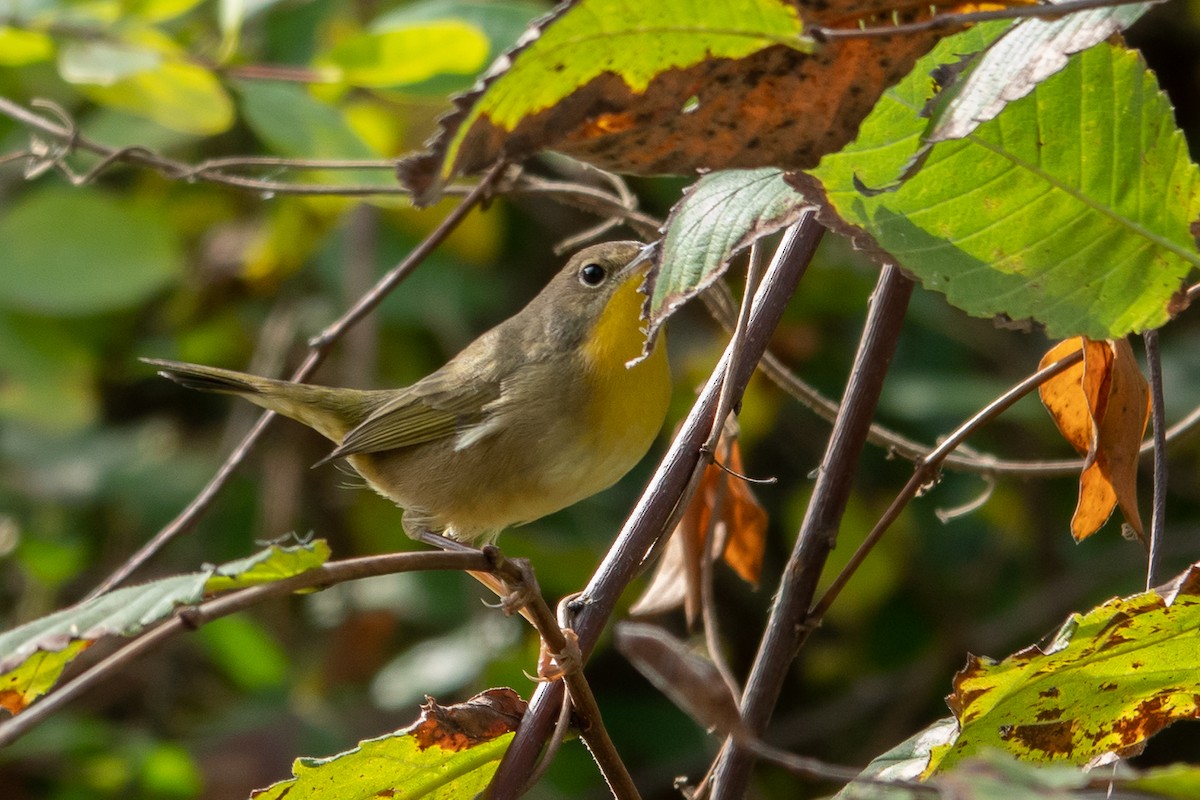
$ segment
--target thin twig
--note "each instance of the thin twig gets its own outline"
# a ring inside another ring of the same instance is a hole
[[[709,514],[707,529],[704,533],[703,543],[700,555],[700,600],[705,642],[709,658],[728,687],[732,697],[740,697],[741,689],[733,672],[721,649],[721,641],[716,610],[716,601],[713,582],[714,578],[714,565],[717,555],[716,533],[728,495],[729,479],[724,478],[717,481]],[[733,440],[731,436],[718,459],[728,463],[733,450]],[[726,530],[726,536],[732,536],[732,531]]]
[[[73,120],[57,104],[36,100],[33,105],[56,118],[49,119],[6,98],[0,97],[0,113],[57,142],[58,146],[51,149],[44,144],[0,157],[0,164],[27,159],[26,178],[32,178],[48,169],[58,169],[75,185],[88,184],[116,164],[147,168],[170,180],[202,181],[263,195],[331,196],[356,197],[409,195],[408,189],[396,183],[326,185],[302,182],[282,181],[232,174],[230,170],[252,168],[280,170],[364,170],[395,171],[395,160],[305,159],[254,156],[214,158],[194,164],[162,155],[140,146],[118,148],[101,143],[81,134]],[[512,195],[544,195],[599,216],[620,218],[644,236],[652,236],[662,222],[637,210],[635,197],[627,190],[614,189],[614,194],[597,187],[575,182],[548,180],[522,174],[503,188],[504,193]],[[101,160],[80,176],[66,165],[65,159],[77,150],[98,156]],[[446,195],[469,195],[477,188],[467,185],[451,185],[442,190]]]
[[[555,656],[559,666],[558,676],[566,683],[569,698],[580,718],[580,730],[616,800],[636,800],[640,797],[635,784],[606,730],[598,704],[583,671],[578,645],[570,639],[542,595],[531,566],[526,559],[507,559],[496,546],[490,544],[482,550],[492,565],[492,571],[511,588],[540,635],[546,649]]]
[[[853,479],[889,365],[897,343],[914,284],[894,266],[887,266],[881,271],[839,415],[835,422],[800,533],[785,570],[742,700],[743,721],[751,734],[760,737],[772,713],[803,632],[808,611],[823,565],[834,544]],[[753,753],[735,743],[725,749],[715,772],[712,793],[715,800],[731,800],[744,796],[753,762]]]
[[[1078,474],[1084,466],[1083,459],[1005,459],[979,451],[963,452],[955,451],[943,463],[944,468],[962,472],[989,475],[1009,474],[1024,477],[1051,477]],[[769,349],[759,364],[763,374],[784,392],[827,421],[834,422],[840,405],[800,378]],[[878,423],[872,423],[868,441],[910,461],[920,459],[931,449],[930,445],[909,438]],[[732,331],[736,323],[736,307],[727,287],[717,282],[700,297],[716,321],[728,331]],[[1200,424],[1200,405],[1166,430],[1166,441],[1171,443]],[[1149,437],[1141,446],[1140,453],[1144,458],[1152,452],[1154,445]],[[1188,289],[1188,297],[1200,296],[1200,283]]]
[[[913,474],[835,579],[809,613],[808,620],[810,627],[819,624],[833,602],[870,551],[912,498],[935,478],[938,470],[949,454],[972,434],[1050,378],[1079,362],[1084,357],[1082,348],[1037,371],[993,401],[957,428],[936,448],[917,461],[917,466]]]
[[[821,42],[848,39],[887,37],[963,26],[993,20],[1028,18],[1053,19],[1073,13],[1096,9],[1141,3],[1147,0],[1066,0],[1060,3],[1015,7],[1008,7],[1003,9],[957,14],[940,14],[923,21],[868,27],[850,28],[810,27],[805,31],[814,39]],[[1151,5],[1164,0],[1150,0]]]
[[[1165,413],[1162,376],[1162,369],[1157,330],[1146,331],[1143,335],[1148,367],[1151,402],[1151,418],[1154,455],[1153,468],[1153,504],[1148,546],[1146,589],[1148,592],[1157,585],[1156,576],[1165,530],[1166,495],[1168,473],[1165,428]]]
[[[710,378],[615,542],[583,592],[574,626],[584,659],[590,654],[622,591],[641,567],[642,559],[664,532],[664,525],[679,502],[701,459],[699,451],[708,434],[729,355],[728,348]],[[820,227],[811,213],[805,213],[783,240],[788,256],[777,260],[777,269],[768,269],[748,326],[742,364],[731,377],[737,387],[744,388],[798,282],[810,262],[820,235]],[[519,796],[529,772],[549,734],[559,706],[561,686],[557,683],[538,686],[515,738],[507,750],[487,792],[493,800],[511,800]]]
[[[123,667],[177,633],[194,629],[207,622],[254,606],[269,598],[288,595],[303,589],[323,588],[339,583],[373,576],[413,571],[442,570],[489,570],[489,563],[482,553],[429,551],[395,553],[330,562],[298,575],[283,580],[235,591],[176,612],[174,616],[121,648],[42,699],[19,715],[0,723],[0,747],[7,746],[99,682],[114,675]]]
[[[502,165],[496,165],[480,183],[405,259],[386,274],[341,317],[312,339],[307,357],[291,376],[291,381],[302,382],[322,363],[332,345],[355,323],[372,310],[442,242],[486,195],[490,184],[502,170]],[[119,584],[175,537],[190,530],[256,443],[276,414],[269,411],[263,414],[206,485],[180,514],[163,528],[87,596],[94,597],[107,591]]]

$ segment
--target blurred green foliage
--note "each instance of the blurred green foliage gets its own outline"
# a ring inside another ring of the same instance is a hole
[[[16,162],[0,165],[0,621],[4,629],[77,601],[187,504],[255,416],[229,399],[184,392],[136,362],[139,356],[168,357],[278,375],[296,363],[307,339],[333,320],[440,220],[446,206],[418,212],[399,201],[269,195],[115,167],[77,188],[53,171],[27,181]],[[295,755],[327,755],[411,721],[424,691],[446,704],[498,684],[529,696],[537,646],[527,626],[479,605],[484,593],[465,575],[415,574],[351,585],[262,607],[155,651],[0,755],[0,785],[6,798],[238,797],[285,776]],[[546,6],[512,2],[195,2],[191,0],[44,0],[7,8],[0,20],[0,96],[27,106],[35,97],[53,100],[91,137],[114,146],[140,146],[191,163],[223,157],[391,158],[421,146],[450,91],[461,89]],[[1141,588],[1142,553],[1110,527],[1081,547],[1068,538],[1075,479],[983,478],[950,472],[905,513],[801,654],[770,733],[772,742],[835,762],[863,763],[947,711],[941,699],[968,651],[1001,656],[1053,630],[1068,611]],[[336,348],[317,381],[358,386],[401,386],[425,374],[532,296],[559,263],[549,246],[596,221],[546,198],[501,198],[479,213]],[[326,450],[318,437],[287,421],[278,423],[193,532],[175,542],[144,572],[163,576],[238,557],[291,532],[328,538],[338,558],[408,547],[395,508],[330,468],[308,469]],[[932,294],[917,292],[884,396],[881,421],[931,443],[1035,366],[1046,340],[966,317]],[[734,668],[744,675],[806,501],[829,427],[761,378],[742,403],[743,451],[750,474],[780,478],[757,492],[773,518],[761,591],[718,574],[722,626]],[[776,336],[775,350],[830,397],[841,394],[875,272],[841,241],[829,236]],[[603,642],[588,671],[617,744],[640,784],[667,798],[675,775],[698,777],[718,744],[658,694]],[[613,490],[501,538],[506,552],[531,558],[549,598],[575,591],[586,581],[651,470],[646,462]],[[1192,143],[1200,141],[1200,4],[1176,2],[1154,12],[1130,36],[1159,70]],[[1173,446],[1165,577],[1197,557],[1187,541],[1200,521],[1199,449],[1194,435]],[[912,470],[874,446],[866,451],[834,564],[843,562]],[[677,421],[718,355],[724,340],[698,309],[687,309],[671,323]],[[1007,458],[1065,457],[1068,451],[1034,401],[1025,401],[971,444]],[[1168,416],[1178,419],[1200,396],[1194,312],[1164,331]],[[568,743],[534,797],[605,796],[582,746]],[[382,73],[372,60],[433,33],[441,57]],[[390,186],[389,171],[280,173],[267,166],[262,177]],[[768,797],[815,796],[825,789],[763,767],[755,790]],[[661,216],[679,196],[680,181],[635,181],[646,209]],[[0,156],[29,147],[29,131],[0,116]],[[944,525],[934,511],[967,503],[991,491],[983,506]],[[1200,758],[1187,739],[1147,759]],[[78,152],[65,159],[80,174],[96,160]]]

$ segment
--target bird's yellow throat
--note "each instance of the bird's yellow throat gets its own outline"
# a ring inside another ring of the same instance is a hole
[[[641,354],[645,336],[641,319],[641,310],[645,297],[637,290],[646,272],[642,268],[630,274],[612,296],[599,316],[582,350],[593,387],[588,417],[593,431],[606,440],[635,442],[644,449],[657,433],[669,402],[671,386],[664,336],[659,335],[650,354],[634,366],[627,368],[626,364]]]

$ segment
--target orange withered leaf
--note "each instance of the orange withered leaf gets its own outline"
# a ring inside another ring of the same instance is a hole
[[[1070,525],[1075,540],[1087,539],[1106,522],[1115,507],[1119,506],[1126,521],[1139,538],[1143,538],[1143,527],[1137,507],[1136,474],[1141,445],[1149,415],[1149,391],[1127,340],[1099,341],[1076,337],[1059,343],[1042,358],[1041,366],[1046,366],[1082,348],[1084,359],[1038,388],[1041,399],[1062,434],[1086,459],[1080,478],[1078,503]]]
[[[744,580],[757,587],[764,554],[767,516],[746,481],[730,473],[741,473],[743,466],[735,431],[728,424],[717,448],[717,453],[725,453],[726,470],[714,464],[707,466],[700,485],[674,531],[647,588],[631,608],[631,614],[642,615],[660,613],[683,605],[690,625],[700,614],[702,556],[709,530],[713,531],[712,553],[717,554]],[[714,506],[718,516],[713,520]]]

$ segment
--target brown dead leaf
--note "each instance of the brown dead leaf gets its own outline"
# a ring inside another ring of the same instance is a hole
[[[635,615],[657,614],[683,605],[690,626],[700,614],[701,558],[710,526],[714,532],[712,545],[714,554],[720,552],[724,561],[744,580],[757,588],[765,546],[767,516],[747,483],[729,472],[742,474],[743,468],[735,425],[726,427],[717,448],[717,453],[725,453],[724,461],[729,471],[711,463],[706,469],[700,486],[673,533],[648,586],[629,611]],[[719,506],[718,520],[712,525],[713,506]]]
[[[431,697],[426,696],[426,703],[422,704],[420,720],[410,730],[421,751],[433,746],[450,751],[461,751],[493,739],[505,733],[515,731],[526,709],[526,703],[510,688],[497,688],[485,691],[462,703],[449,706],[441,706]]]
[[[621,622],[615,630],[615,646],[643,675],[670,699],[701,725],[724,734],[742,731],[738,701],[714,664],[709,660],[693,652],[683,643],[660,628],[643,623]]]
[[[1101,342],[1078,337],[1059,343],[1044,356],[1040,366],[1046,366],[1081,348],[1085,351],[1083,360],[1045,383],[1038,389],[1042,401],[1062,434],[1086,459],[1080,478],[1079,498],[1071,526],[1073,536],[1080,541],[1095,533],[1107,520],[1118,505],[1127,522],[1142,541],[1144,530],[1137,507],[1136,474],[1141,445],[1149,415],[1149,391],[1127,340]]]

